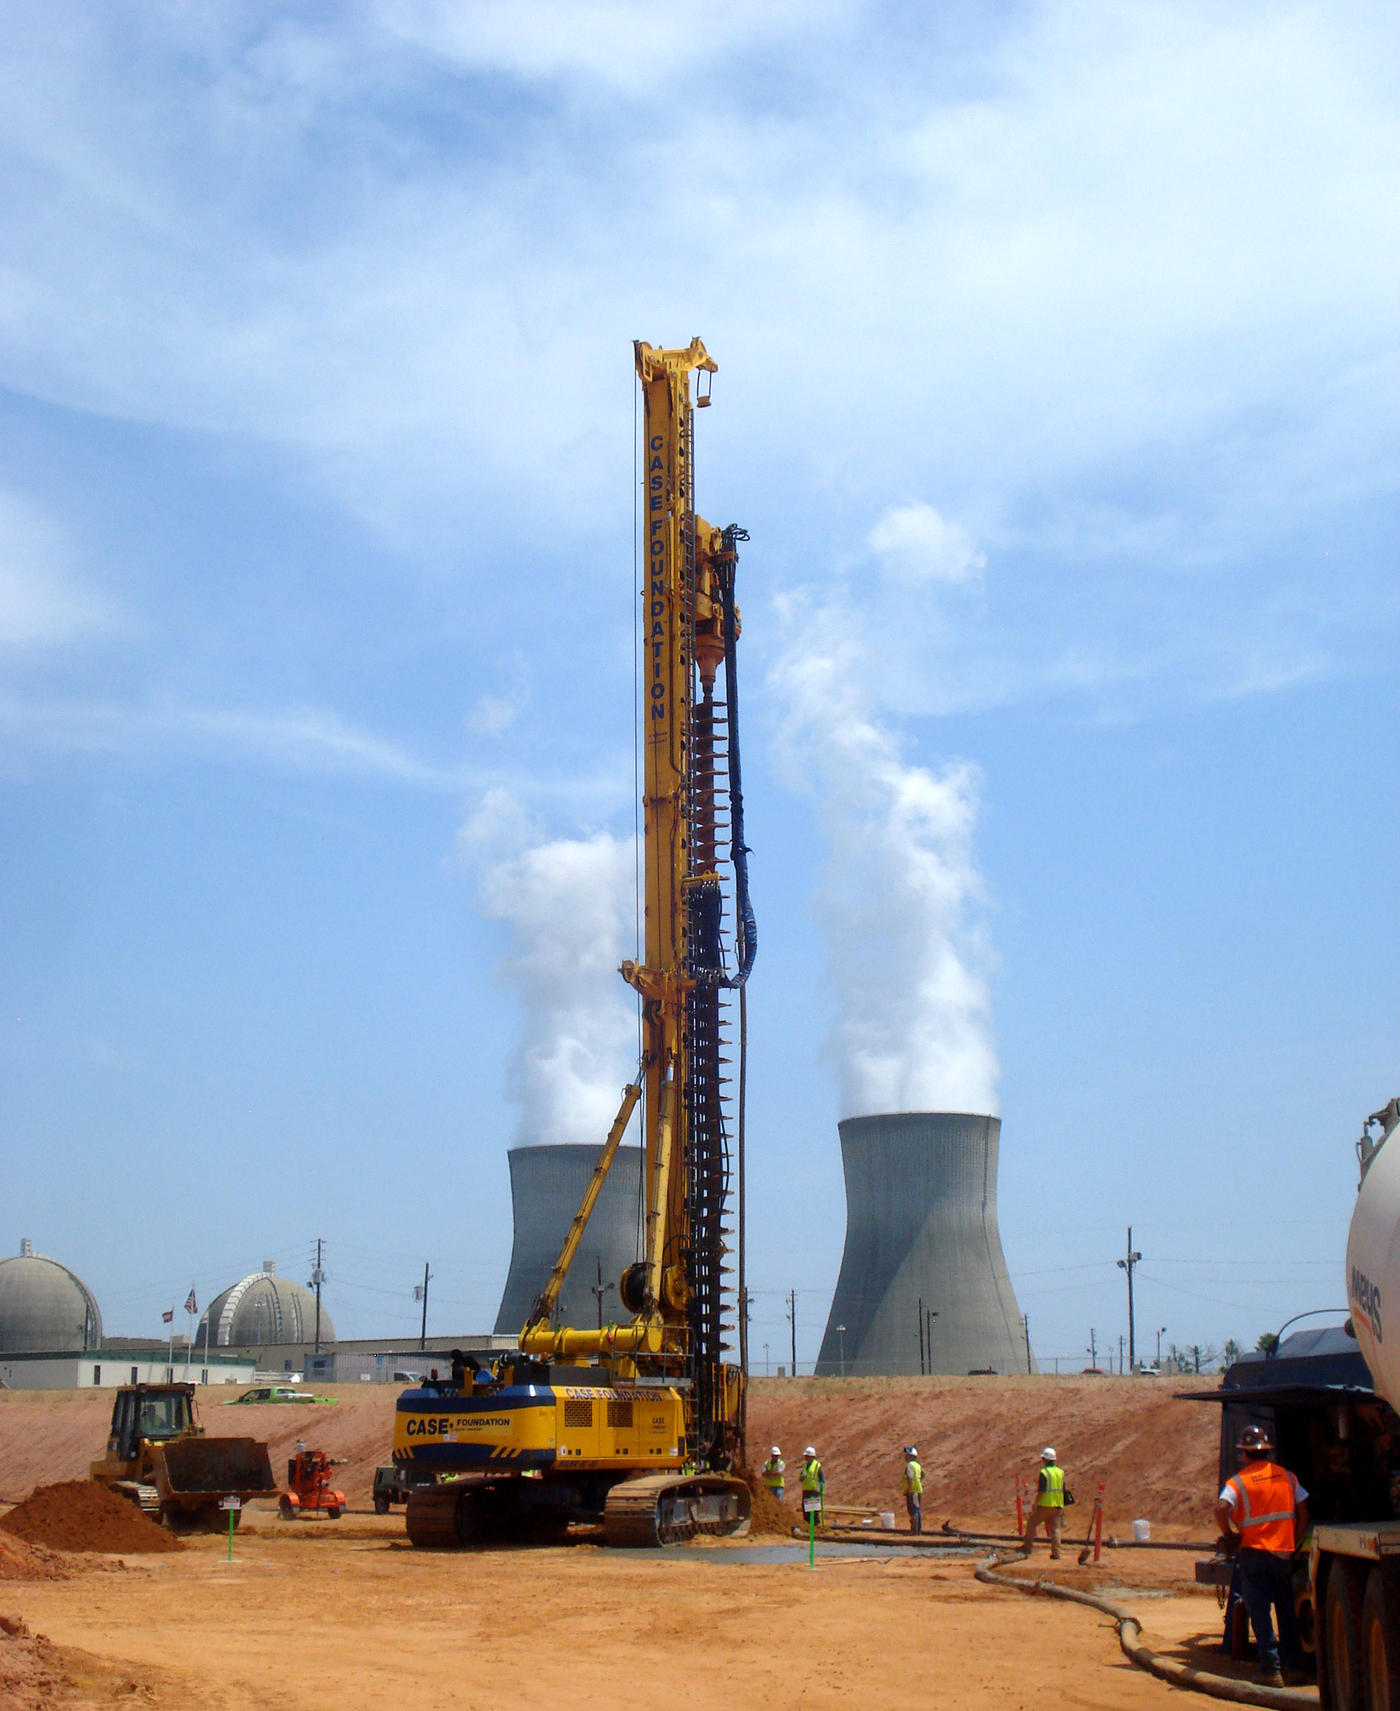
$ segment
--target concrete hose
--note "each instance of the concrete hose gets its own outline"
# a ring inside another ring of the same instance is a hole
[[[1130,1612],[1097,1595],[1068,1588],[1040,1577],[1030,1582],[997,1572],[1003,1560],[1003,1553],[995,1553],[975,1569],[976,1578],[983,1583],[1007,1587],[1032,1595],[1042,1595],[1087,1606],[1108,1616],[1116,1623],[1122,1651],[1133,1663],[1173,1685],[1237,1703],[1270,1707],[1277,1711],[1313,1711],[1319,1701],[1314,1689],[1270,1688],[1197,1669],[1161,1655],[1142,1643],[1140,1621]]]

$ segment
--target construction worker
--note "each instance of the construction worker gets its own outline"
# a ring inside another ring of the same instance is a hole
[[[904,1495],[912,1534],[919,1535],[922,1529],[921,1504],[923,1485],[923,1471],[918,1459],[917,1447],[907,1446],[904,1451],[905,1460],[904,1477]]]
[[[771,1448],[770,1458],[763,1464],[762,1473],[764,1485],[779,1504],[784,1500],[785,1488],[785,1463],[781,1455],[780,1447],[775,1443]]]
[[[1036,1498],[1031,1508],[1022,1546],[1023,1555],[1032,1553],[1037,1527],[1043,1524],[1050,1543],[1050,1555],[1053,1561],[1061,1558],[1060,1538],[1066,1494],[1065,1474],[1057,1462],[1055,1448],[1048,1446],[1042,1450]]]
[[[802,1505],[804,1517],[814,1513],[819,1524],[824,1522],[824,1502],[825,1480],[824,1471],[813,1446],[809,1444],[804,1450],[804,1459],[800,1474],[800,1483],[803,1501]],[[810,1503],[812,1498],[816,1499],[815,1503]]]
[[[1256,1636],[1260,1684],[1272,1687],[1284,1686],[1279,1654],[1291,1675],[1301,1661],[1302,1648],[1292,1596],[1293,1551],[1309,1525],[1307,1494],[1294,1475],[1271,1459],[1274,1447],[1268,1430],[1253,1424],[1244,1430],[1236,1447],[1240,1470],[1225,1483],[1215,1506],[1216,1521],[1227,1542],[1238,1536],[1238,1564],[1242,1595]],[[1274,1633],[1272,1610],[1278,1608],[1278,1639]]]

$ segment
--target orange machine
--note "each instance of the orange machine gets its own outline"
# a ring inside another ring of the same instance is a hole
[[[284,1519],[291,1519],[300,1514],[315,1516],[324,1514],[331,1519],[339,1519],[346,1505],[344,1493],[331,1487],[331,1468],[346,1459],[331,1460],[321,1450],[308,1450],[300,1446],[288,1463],[288,1490],[279,1498],[279,1508]]]

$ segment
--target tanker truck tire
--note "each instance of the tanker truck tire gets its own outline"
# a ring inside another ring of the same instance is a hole
[[[1320,1660],[1319,1681],[1320,1698],[1324,1711],[1364,1711],[1363,1664],[1360,1633],[1360,1594],[1356,1568],[1344,1558],[1333,1559],[1327,1580],[1322,1613],[1324,1643]]]
[[[1400,1611],[1396,1585],[1380,1563],[1370,1569],[1362,1608],[1360,1632],[1365,1711],[1400,1711],[1400,1624],[1396,1623]]]

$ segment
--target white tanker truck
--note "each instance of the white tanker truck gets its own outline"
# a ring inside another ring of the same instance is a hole
[[[1314,1528],[1309,1575],[1316,1629],[1319,1692],[1324,1711],[1400,1711],[1400,1137],[1400,1098],[1367,1119],[1357,1148],[1362,1176],[1349,1230],[1346,1260],[1349,1325],[1372,1378],[1376,1402],[1338,1401],[1331,1410],[1330,1430],[1314,1440],[1323,1475],[1331,1474],[1342,1513],[1367,1496],[1375,1506],[1361,1509],[1362,1518],[1320,1518]],[[1389,1343],[1386,1339],[1387,1310],[1391,1318]]]
[[[1229,1368],[1220,1389],[1193,1397],[1221,1404],[1220,1481],[1238,1467],[1235,1447],[1245,1427],[1258,1424],[1270,1431],[1279,1461],[1296,1473],[1308,1490],[1313,1523],[1310,1554],[1295,1567],[1295,1598],[1305,1649],[1314,1653],[1322,1711],[1400,1711],[1400,1133],[1400,1099],[1366,1119],[1358,1149],[1362,1177],[1350,1227],[1347,1254],[1348,1326],[1293,1334],[1267,1355],[1248,1355]],[[1231,1584],[1231,1559],[1219,1556],[1197,1564],[1197,1580],[1223,1588]],[[1242,1614],[1231,1602],[1226,1647],[1247,1656]]]

